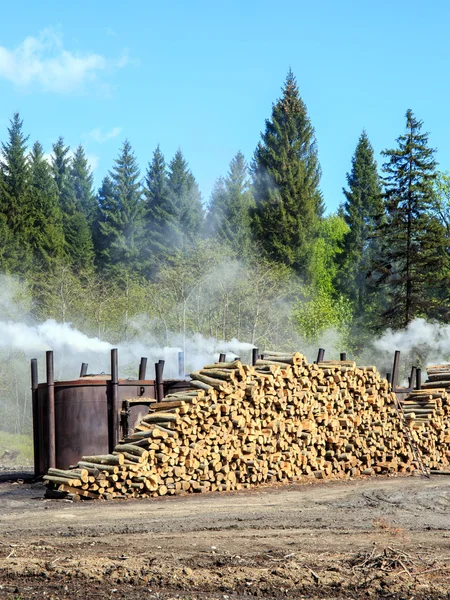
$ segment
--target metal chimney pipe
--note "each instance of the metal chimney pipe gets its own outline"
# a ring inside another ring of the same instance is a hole
[[[118,351],[116,348],[111,350],[111,375],[109,415],[109,422],[110,426],[109,431],[109,453],[113,452],[116,445],[117,445],[119,438],[119,414],[118,391]]]
[[[145,380],[146,374],[147,362],[147,358],[145,357],[141,357],[141,359],[139,367],[139,372],[138,379],[141,380]]]
[[[81,377],[85,377],[87,374],[88,367],[88,363],[84,363],[84,361],[81,365],[80,375],[80,379]]]
[[[253,348],[252,351],[252,366],[255,366],[258,359],[258,355],[259,351],[258,348]]]
[[[31,359],[31,380],[32,402],[33,433],[34,466],[34,473],[36,478],[39,474],[40,469],[39,464],[39,443],[38,420],[38,399],[37,395],[38,385],[38,362],[36,358]]]
[[[340,361],[346,361],[347,359],[347,354],[346,352],[342,352],[341,354],[340,352]]]
[[[184,378],[185,376],[184,354],[184,352],[183,351],[179,351],[178,354],[178,375],[180,378]]]
[[[322,362],[324,358],[325,350],[326,349],[320,348],[319,347],[316,363]]]
[[[415,386],[416,384],[416,389],[421,389],[422,383],[422,373],[421,368],[417,368],[416,373],[416,379]]]
[[[161,402],[164,398],[163,374],[165,361],[161,360],[157,363],[155,363],[155,372],[156,394],[157,402]]]
[[[54,364],[53,351],[46,351],[46,373],[47,389],[48,419],[48,445],[47,464],[47,468],[56,468],[56,446],[55,423],[55,408],[54,385]]]
[[[411,372],[409,379],[409,387],[411,390],[414,389],[416,382],[417,373],[417,369],[414,365],[413,367],[412,365]]]
[[[224,353],[220,353],[219,358],[219,362],[225,362],[226,358],[226,354]]]
[[[392,387],[394,391],[397,389],[398,385],[399,370],[400,356],[400,351],[396,350],[394,355],[394,359],[392,373]]]

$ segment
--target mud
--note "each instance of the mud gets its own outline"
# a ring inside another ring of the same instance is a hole
[[[263,487],[243,492],[107,502],[78,502],[43,499],[43,484],[0,482],[0,598],[107,599],[197,599],[232,600],[246,598],[415,598],[450,598],[450,477],[437,476],[430,479],[419,477],[372,478],[346,482],[306,483],[284,486]]]

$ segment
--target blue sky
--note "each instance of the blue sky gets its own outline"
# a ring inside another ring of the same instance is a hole
[[[6,127],[13,112],[19,110],[31,142],[38,138],[47,152],[60,134],[71,147],[83,142],[92,163],[97,186],[108,171],[125,137],[131,141],[143,173],[158,142],[168,162],[180,146],[207,200],[216,177],[225,174],[232,156],[240,149],[250,159],[291,65],[316,132],[323,175],[321,185],[328,210],[334,210],[342,199],[342,188],[361,129],[366,129],[380,163],[379,151],[395,146],[395,139],[404,131],[406,109],[410,108],[424,123],[442,169],[450,169],[450,125],[448,120],[450,48],[450,3],[443,1],[398,0],[373,2],[324,0],[315,3],[300,1],[173,1],[164,3],[149,1],[34,2],[30,0],[3,5],[0,23],[0,140],[6,139]]]

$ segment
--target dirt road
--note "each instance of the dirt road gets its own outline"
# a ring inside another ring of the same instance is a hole
[[[167,598],[232,600],[247,598],[450,598],[450,477],[409,478],[376,478],[344,482],[309,483],[280,487],[266,487],[243,492],[164,498],[149,500],[75,503],[43,499],[43,485],[0,483],[0,598],[107,599]]]

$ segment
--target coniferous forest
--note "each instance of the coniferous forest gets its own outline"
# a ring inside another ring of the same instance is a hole
[[[156,345],[171,345],[171,334],[200,334],[224,340],[235,338],[261,347],[282,349],[300,341],[316,346],[327,331],[333,331],[339,346],[356,357],[370,338],[388,327],[402,329],[416,317],[449,322],[450,175],[438,170],[436,151],[429,144],[426,127],[410,109],[398,118],[398,137],[394,145],[385,149],[378,165],[368,134],[363,130],[348,161],[347,185],[339,193],[343,200],[336,213],[326,214],[326,200],[321,193],[319,151],[313,127],[293,74],[289,72],[252,156],[247,158],[239,151],[231,158],[228,171],[218,176],[210,198],[202,198],[196,179],[181,148],[168,158],[157,145],[151,156],[135,156],[130,139],[118,149],[117,158],[97,190],[83,146],[68,148],[62,136],[54,142],[50,159],[39,142],[30,139],[20,113],[12,116],[8,130],[2,133],[0,164],[0,271],[18,281],[15,292],[36,320],[56,319],[114,344],[130,340],[147,329]],[[8,365],[2,362],[3,382],[8,378]],[[25,424],[11,424],[17,431]]]

